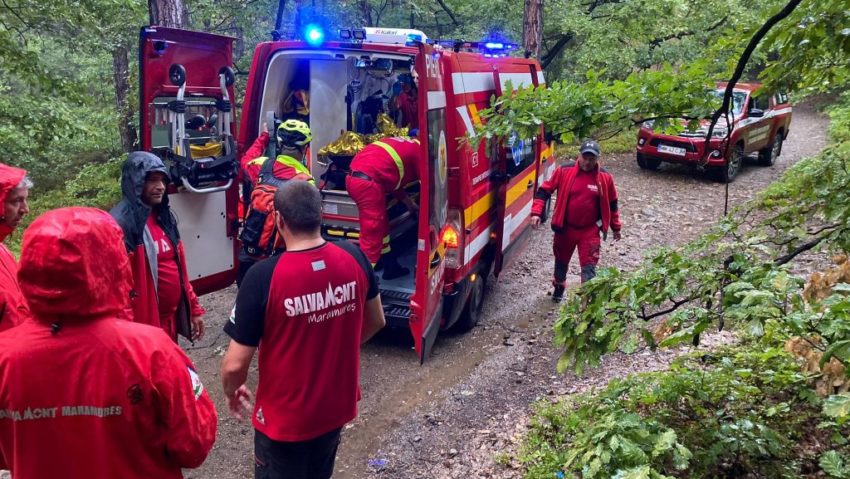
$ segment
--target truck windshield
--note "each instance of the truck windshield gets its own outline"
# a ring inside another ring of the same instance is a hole
[[[733,91],[732,102],[732,106],[731,110],[734,116],[740,115],[743,109],[746,99],[746,93],[741,91]],[[722,100],[725,90],[723,89],[716,89],[715,94],[718,98]]]

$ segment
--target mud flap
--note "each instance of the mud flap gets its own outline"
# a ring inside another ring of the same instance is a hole
[[[432,349],[437,337],[440,327],[443,310],[443,304],[441,303],[435,312],[434,316],[423,333],[421,340],[422,347],[420,353],[420,365],[424,364],[425,360],[429,358]]]

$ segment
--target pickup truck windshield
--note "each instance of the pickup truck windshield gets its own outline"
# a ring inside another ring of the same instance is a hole
[[[736,116],[740,115],[743,109],[747,96],[745,92],[737,91],[733,91],[732,104],[732,113]],[[725,90],[723,89],[716,89],[715,94],[718,98],[722,100]]]

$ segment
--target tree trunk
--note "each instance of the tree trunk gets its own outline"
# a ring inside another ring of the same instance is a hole
[[[154,25],[172,28],[184,28],[187,23],[187,10],[183,0],[148,0],[150,16],[150,25]]]
[[[364,26],[370,27],[374,26],[372,17],[371,10],[368,0],[360,0],[359,5],[360,11]]]
[[[119,112],[118,125],[121,141],[122,151],[129,153],[135,149],[137,141],[137,131],[135,125],[135,113],[128,100],[130,92],[130,81],[128,49],[126,45],[122,45],[112,50],[113,66],[113,74],[117,111]]]
[[[295,16],[293,25],[295,34],[295,38],[303,38],[303,29],[305,25],[304,10],[304,0],[295,0],[294,4]]]
[[[542,41],[543,23],[543,0],[525,0],[524,14],[523,19],[523,31],[522,35],[523,43],[523,49],[527,54],[536,58],[540,58],[540,53]]]

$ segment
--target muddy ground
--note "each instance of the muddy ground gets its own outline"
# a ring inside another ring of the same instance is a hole
[[[641,352],[633,355],[608,355],[601,366],[579,378],[571,374],[559,375],[554,371],[558,353],[551,343],[551,327],[557,311],[549,297],[552,261],[550,229],[546,228],[533,232],[527,251],[495,281],[489,281],[482,319],[478,326],[466,334],[440,334],[429,362],[420,366],[407,333],[386,331],[364,346],[362,353],[362,399],[359,418],[345,428],[334,477],[344,479],[381,477],[396,478],[521,477],[509,456],[523,432],[533,402],[602,386],[611,378],[633,372],[665,368],[680,351]],[[618,243],[604,242],[601,264],[629,270],[639,263],[643,251],[659,245],[677,245],[695,237],[723,215],[724,185],[682,166],[664,165],[657,172],[640,171],[631,154],[608,157],[603,153],[603,164],[614,176],[619,192],[624,239]],[[217,442],[204,466],[185,475],[194,478],[252,478],[252,428],[249,422],[239,422],[228,415],[218,379],[218,366],[228,339],[221,331],[234,300],[235,288],[201,298],[207,310],[208,332],[204,341],[187,348],[216,404],[220,416]],[[760,167],[751,161],[729,188],[730,207],[749,199],[797,160],[815,154],[826,144],[826,118],[805,107],[795,107],[790,136],[775,167]],[[579,282],[577,259],[573,259],[568,280],[572,286]],[[707,343],[729,341],[728,336],[714,335]],[[249,386],[256,380],[256,369],[252,369]]]

